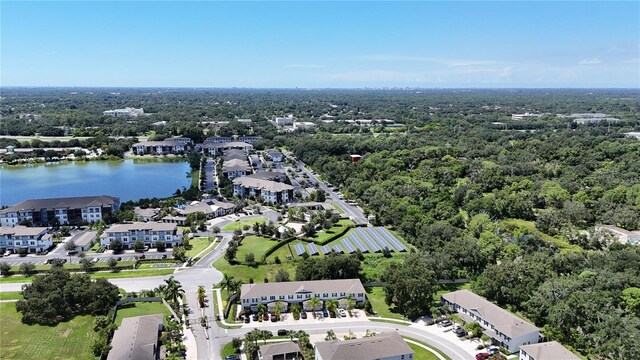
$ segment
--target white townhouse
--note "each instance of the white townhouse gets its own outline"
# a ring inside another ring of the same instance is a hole
[[[174,223],[180,225],[184,225],[187,215],[194,213],[203,213],[208,220],[234,213],[235,208],[235,204],[227,202],[223,202],[215,200],[207,200],[205,201],[194,201],[182,208],[174,208],[178,214],[177,216],[168,215],[162,218],[162,222],[169,223]]]
[[[519,360],[580,360],[580,357],[579,357],[567,349],[559,343],[555,341],[541,343],[528,345],[524,345],[520,347]]]
[[[360,339],[324,341],[315,344],[315,360],[343,360],[347,359],[352,360],[410,360],[414,359],[414,352],[400,335],[396,332],[383,332],[371,337],[367,337]]]
[[[233,179],[234,196],[241,198],[252,197],[257,198],[262,197],[266,203],[281,204],[293,201],[293,186],[285,183],[257,178],[249,176],[244,176]]]
[[[512,353],[517,353],[522,345],[535,344],[540,341],[540,329],[528,322],[503,309],[484,298],[468,290],[464,289],[442,295],[442,304],[450,306],[451,310],[456,311],[461,319],[467,323],[474,322],[478,322],[483,329],[485,334],[490,337],[493,345],[502,346]]]
[[[99,222],[107,216],[118,209],[120,204],[119,198],[103,195],[101,196],[71,197],[67,198],[32,199],[23,201],[0,211],[0,225],[9,227],[18,225],[21,221],[29,221],[35,226],[49,226],[58,224],[62,225],[69,224],[75,224]]]
[[[232,159],[223,161],[222,170],[222,174],[229,179],[232,180],[238,177],[245,176],[251,173],[252,169],[246,158],[242,160],[240,159]]]
[[[235,141],[230,142],[210,143],[202,144],[203,152],[207,155],[214,156],[219,155],[228,150],[235,149],[243,150],[247,154],[253,150],[253,145],[245,142]]]
[[[116,224],[105,230],[100,237],[100,243],[102,247],[110,248],[112,241],[118,239],[122,241],[125,248],[130,248],[135,241],[142,240],[146,246],[155,247],[155,242],[159,240],[164,241],[166,247],[174,247],[182,244],[182,230],[174,223],[144,222],[136,222],[129,224]]]
[[[179,154],[183,154],[188,151],[189,146],[187,142],[179,141],[172,141],[167,140],[163,141],[150,141],[140,142],[132,145],[132,152],[136,155],[143,155],[147,154],[158,155]]]
[[[630,231],[611,225],[604,225],[597,228],[603,231],[610,233],[617,238],[620,243],[625,244],[640,245],[640,230]]]
[[[4,251],[10,250],[17,253],[19,249],[27,249],[27,253],[40,253],[48,249],[53,246],[52,236],[47,233],[49,228],[43,227],[27,227],[18,225],[13,227],[0,227],[0,250],[4,252]]]
[[[311,310],[310,299],[315,298],[320,299],[322,303],[327,300],[333,299],[340,300],[340,307],[346,308],[346,300],[349,296],[354,299],[356,303],[365,301],[365,290],[359,279],[342,279],[336,280],[297,281],[289,282],[243,284],[241,287],[241,304],[244,309],[249,309],[256,312],[258,304],[262,304],[266,305],[270,308],[274,307],[275,302],[280,301],[286,304],[285,310],[292,304],[301,304],[305,310]]]

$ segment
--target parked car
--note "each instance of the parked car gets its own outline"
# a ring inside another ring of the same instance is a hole
[[[467,332],[463,329],[459,327],[454,330],[454,332],[457,336],[458,337],[462,337],[467,335]]]
[[[268,321],[269,319],[269,315],[268,313],[264,313],[263,317],[263,321]]]
[[[285,329],[281,329],[277,331],[277,336],[286,336],[288,333],[289,332]]]
[[[475,359],[478,360],[485,360],[489,358],[491,356],[488,353],[484,352],[483,353],[479,353],[475,355]]]
[[[277,322],[277,316],[274,314],[272,314],[271,317],[271,321],[273,322]]]
[[[166,259],[167,258],[167,254],[163,254],[162,257],[162,259]]]
[[[122,257],[117,257],[116,259],[117,261],[121,261],[122,259]]]
[[[304,311],[303,311],[300,313],[300,317],[303,319],[307,319],[307,313]]]
[[[452,326],[453,324],[453,322],[451,320],[447,319],[443,321],[440,324],[444,327]]]
[[[498,347],[493,346],[486,349],[488,350],[488,354],[490,355],[494,355],[499,353],[500,352]]]
[[[241,358],[237,355],[229,355],[225,357],[225,360],[240,360]]]
[[[338,308],[338,312],[341,317],[347,317],[347,313],[344,309],[340,308],[339,310]]]
[[[248,315],[244,317],[244,322],[246,323],[250,323],[250,316]]]
[[[95,263],[99,262],[99,258],[94,258],[90,261],[93,263]]]
[[[257,321],[259,320],[259,316],[256,312],[256,314],[253,314],[253,321]]]
[[[327,310],[325,309],[322,310],[323,315],[325,318],[330,316],[329,315],[329,314]]]
[[[146,256],[143,254],[139,256],[139,259],[145,259]]]

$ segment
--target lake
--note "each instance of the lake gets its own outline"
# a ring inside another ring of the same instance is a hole
[[[121,201],[136,200],[141,198],[162,197],[167,197],[171,195],[179,188],[190,186],[191,179],[186,177],[190,169],[188,162],[181,162],[138,160],[127,159],[122,161],[101,161],[71,162],[0,167],[0,205],[11,205],[27,199],[99,195],[108,195],[120,197]]]

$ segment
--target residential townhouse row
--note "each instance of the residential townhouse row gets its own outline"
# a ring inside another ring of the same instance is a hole
[[[26,200],[4,209],[0,210],[0,226],[6,227],[10,227],[18,225],[23,222],[28,222],[34,226],[77,225],[77,224],[98,222],[103,220],[110,214],[118,210],[120,203],[120,198],[103,195],[101,196],[69,197],[63,198],[34,199]]]
[[[286,311],[291,304],[301,304],[305,310],[320,310],[326,300],[339,300],[340,308],[346,308],[347,302],[347,298],[351,298],[357,303],[365,302],[365,290],[359,279],[341,279],[339,280],[296,281],[290,282],[242,284],[241,288],[240,303],[245,310],[256,312],[260,304],[267,306],[270,311],[275,307],[275,303],[279,301],[283,303]],[[310,301],[313,298],[320,299],[321,303],[317,309],[313,309]]]
[[[183,235],[182,230],[178,228],[177,224],[173,223],[147,222],[136,222],[128,224],[116,224],[106,229],[100,237],[100,243],[103,248],[111,248],[112,243],[115,239],[122,241],[125,249],[132,248],[133,244],[139,240],[143,242],[145,246],[154,247],[157,241],[163,241],[166,247],[173,247],[181,245],[183,240]]]
[[[144,155],[149,154],[156,155],[183,154],[190,150],[192,142],[190,138],[180,137],[176,137],[172,138],[169,138],[162,141],[145,141],[134,144],[131,149],[133,154],[138,155]]]
[[[3,252],[10,251],[17,253],[21,251],[25,251],[28,253],[40,253],[47,250],[53,246],[53,241],[52,237],[48,232],[48,227],[29,227],[18,225],[11,227],[0,227],[0,251]]]
[[[273,204],[282,204],[290,202],[294,200],[293,186],[284,183],[282,177],[278,176],[271,177],[267,174],[274,174],[272,173],[259,173],[251,175],[235,178],[233,181],[233,195],[242,198],[252,197],[255,198],[262,198],[265,202]]]

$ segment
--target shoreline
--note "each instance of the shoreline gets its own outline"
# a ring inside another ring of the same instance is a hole
[[[188,162],[187,155],[155,156],[150,155],[138,156],[127,155],[123,158],[111,157],[99,157],[75,159],[64,159],[56,161],[51,161],[39,160],[12,164],[0,161],[0,168],[22,168],[39,166],[44,165],[44,166],[59,165],[67,165],[77,163],[104,162],[117,162],[131,160],[135,163],[172,162],[170,163]]]

